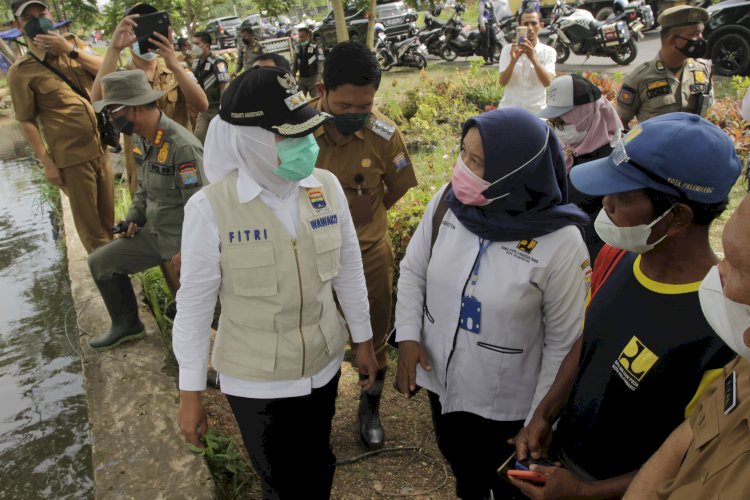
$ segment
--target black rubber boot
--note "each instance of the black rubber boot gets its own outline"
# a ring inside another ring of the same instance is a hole
[[[113,348],[126,341],[144,337],[144,326],[139,319],[137,300],[128,275],[116,275],[111,279],[95,281],[110,316],[112,325],[108,332],[100,336],[95,337],[89,340],[90,347],[97,350],[103,350]]]
[[[384,430],[381,423],[379,415],[379,406],[384,385],[384,381],[386,369],[382,369],[377,371],[376,380],[373,385],[368,391],[361,393],[359,411],[360,436],[363,443],[369,449],[374,450],[382,448],[384,444]]]

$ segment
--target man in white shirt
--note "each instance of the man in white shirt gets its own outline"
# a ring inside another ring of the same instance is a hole
[[[517,43],[506,45],[501,52],[499,66],[500,74],[499,83],[506,87],[503,97],[499,104],[498,108],[513,107],[521,107],[533,113],[537,113],[546,107],[546,89],[555,77],[555,70],[556,50],[538,41],[538,33],[544,25],[538,11],[534,9],[526,9],[521,13],[519,25],[527,28],[527,33],[524,39],[519,39]]]

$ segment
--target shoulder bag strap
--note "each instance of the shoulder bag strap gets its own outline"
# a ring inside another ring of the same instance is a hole
[[[86,94],[69,79],[61,72],[56,68],[51,65],[46,61],[41,60],[34,54],[29,49],[28,53],[41,64],[44,66],[60,78],[67,84],[69,85],[71,89],[86,100],[91,102],[90,97]]]

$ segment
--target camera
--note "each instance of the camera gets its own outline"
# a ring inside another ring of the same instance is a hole
[[[112,227],[112,232],[113,234],[117,234],[126,232],[130,224],[126,221],[122,221]]]

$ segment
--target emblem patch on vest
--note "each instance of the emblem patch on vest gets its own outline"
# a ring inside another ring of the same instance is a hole
[[[320,213],[324,211],[328,211],[327,203],[324,197],[322,190],[319,188],[308,188],[307,191],[309,200],[313,209],[318,213]]]

